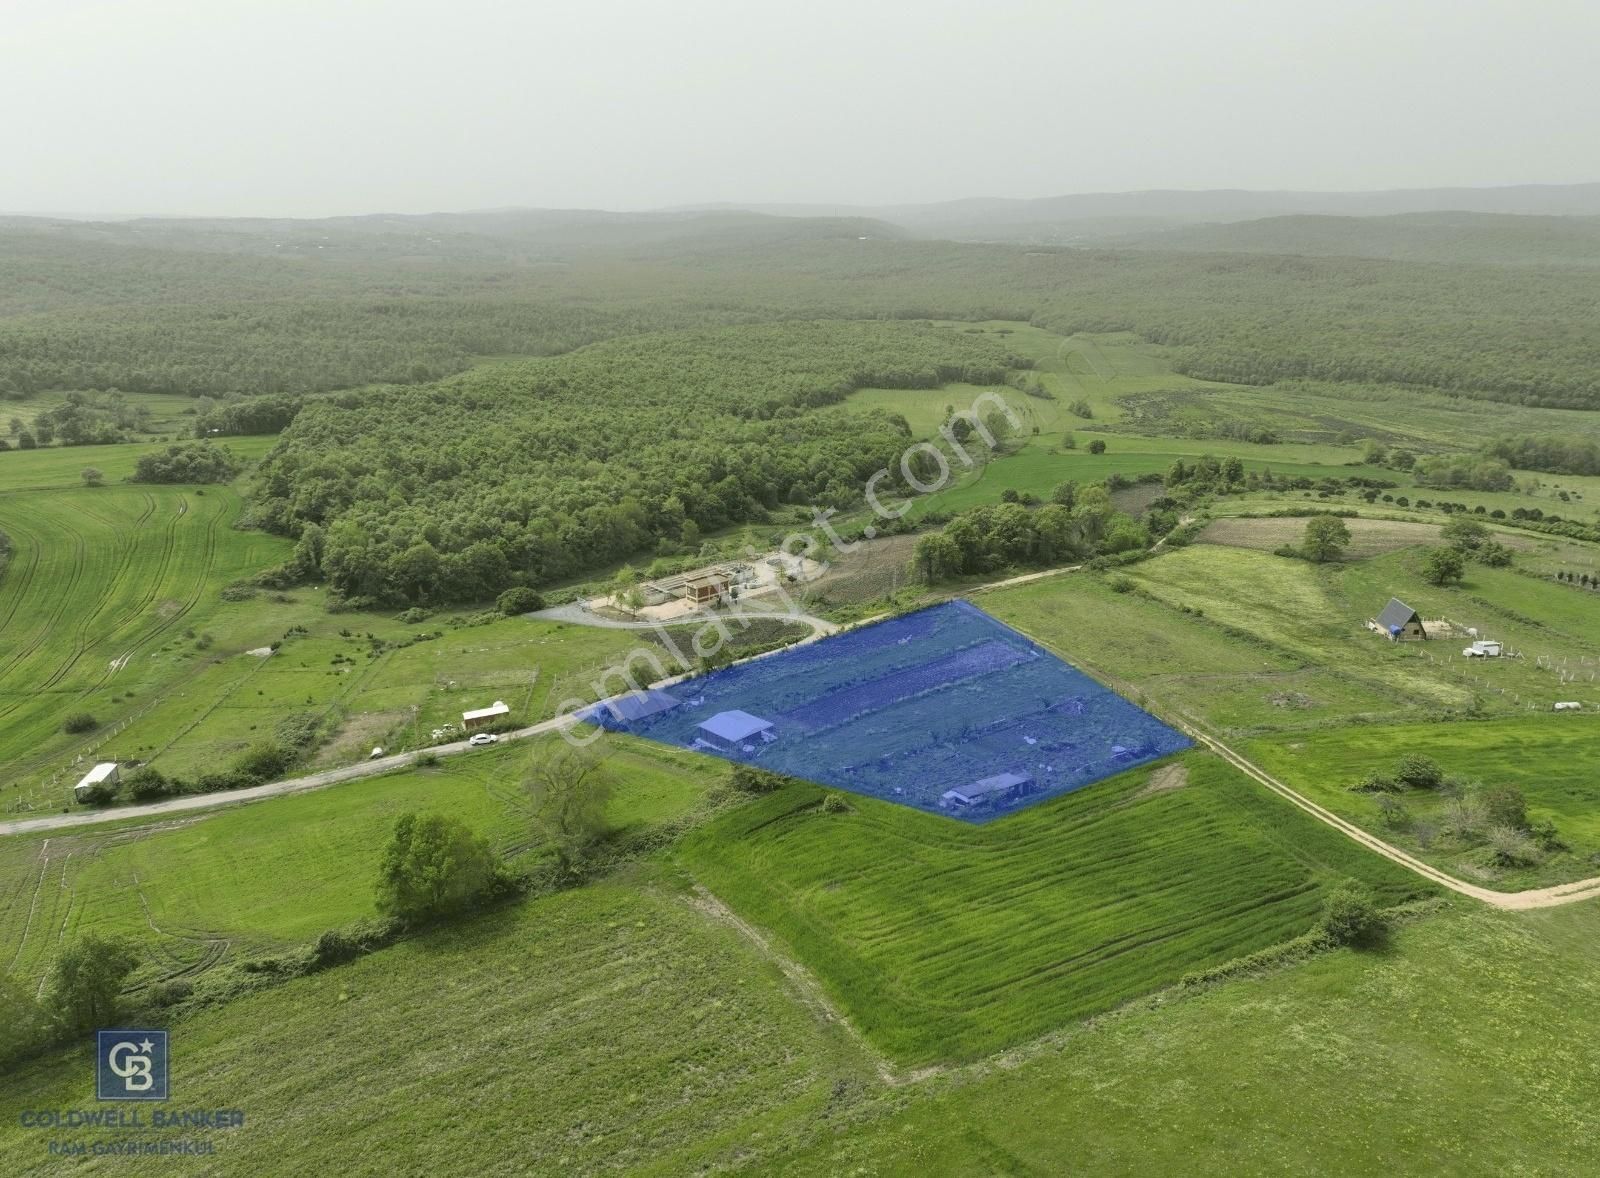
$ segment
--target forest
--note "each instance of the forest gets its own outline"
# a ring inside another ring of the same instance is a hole
[[[108,389],[206,394],[297,394],[383,383],[425,383],[463,370],[484,355],[555,355],[601,339],[664,330],[808,319],[929,318],[1030,320],[1057,331],[1127,330],[1170,348],[1174,367],[1191,376],[1258,385],[1291,378],[1400,385],[1520,405],[1599,407],[1600,270],[1403,262],[1366,258],[1068,249],[908,240],[892,234],[854,233],[868,224],[774,220],[773,226],[690,222],[670,237],[631,235],[601,249],[598,228],[577,244],[505,242],[502,256],[407,257],[364,250],[370,231],[345,243],[330,226],[330,256],[271,257],[201,248],[206,236],[168,231],[160,249],[0,226],[0,396],[58,389]],[[236,232],[270,253],[270,227]]]
[[[344,393],[309,401],[256,471],[254,515],[261,527],[300,539],[293,565],[273,575],[280,580],[320,574],[345,599],[390,605],[483,600],[513,585],[541,585],[652,549],[665,555],[697,551],[700,535],[735,523],[764,520],[783,507],[845,507],[859,502],[867,478],[884,466],[898,473],[900,453],[913,439],[905,421],[889,414],[846,412],[836,404],[859,386],[929,388],[955,381],[994,385],[1023,363],[994,339],[919,324],[832,322],[678,332],[613,341],[550,360],[489,366],[439,384]]]

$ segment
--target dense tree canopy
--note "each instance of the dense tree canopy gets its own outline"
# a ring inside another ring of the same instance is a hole
[[[883,491],[899,488],[900,455],[912,439],[904,420],[832,407],[857,386],[932,387],[952,381],[999,383],[1014,360],[996,340],[918,324],[824,322],[697,331],[611,341],[553,360],[491,366],[436,385],[341,394],[307,403],[257,472],[257,518],[272,531],[311,538],[300,571],[319,572],[344,596],[394,604],[486,599],[515,584],[539,585],[650,549],[681,550],[693,536],[790,506],[842,507],[859,502],[868,478],[881,467],[895,472]]]

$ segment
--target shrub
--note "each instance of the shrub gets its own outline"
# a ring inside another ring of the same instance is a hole
[[[1396,798],[1388,795],[1381,795],[1376,799],[1381,823],[1390,830],[1405,830],[1411,826],[1412,818],[1406,806]]]
[[[1396,773],[1397,780],[1407,787],[1419,789],[1437,789],[1444,781],[1443,771],[1439,764],[1430,758],[1419,754],[1408,754],[1400,758]]]
[[[66,1031],[79,1032],[98,1027],[115,1026],[119,995],[125,980],[138,964],[138,954],[128,942],[91,933],[83,936],[66,946],[56,958],[47,983],[46,1005]]]
[[[69,714],[62,722],[62,731],[69,734],[81,734],[94,730],[99,726],[99,722],[92,714],[85,712]]]
[[[1375,793],[1394,793],[1399,792],[1400,786],[1394,779],[1375,771],[1370,773],[1349,787],[1352,792]]]
[[[234,767],[234,773],[251,784],[268,781],[282,774],[293,764],[295,757],[294,751],[276,743],[265,743],[252,748],[243,755]]]
[[[430,616],[429,611],[425,610],[420,607],[412,607],[399,614],[397,620],[404,624],[416,624],[425,620]]]
[[[1113,592],[1120,594],[1125,594],[1133,591],[1136,587],[1135,583],[1130,577],[1120,575],[1109,578],[1107,583]]]
[[[123,779],[122,790],[125,797],[131,802],[144,802],[162,798],[179,792],[174,783],[158,770],[146,765],[134,770]]]
[[[1552,820],[1547,819],[1530,825],[1528,833],[1543,852],[1555,853],[1570,849],[1568,845],[1560,836]]]
[[[521,586],[508,589],[500,594],[496,604],[499,612],[507,616],[513,616],[543,609],[545,605],[543,597],[532,588]]]
[[[845,813],[850,811],[851,807],[843,795],[836,791],[827,791],[823,797],[821,805],[822,812],[830,814]]]
[[[1446,805],[1441,820],[1441,828],[1448,835],[1460,841],[1469,841],[1475,838],[1483,826],[1484,818],[1483,810],[1474,798],[1468,797],[1452,798]]]
[[[1531,866],[1540,860],[1540,852],[1534,842],[1523,831],[1508,826],[1498,825],[1490,828],[1487,834],[1487,841],[1493,862],[1498,866],[1505,867]]]
[[[1519,787],[1510,784],[1485,788],[1479,793],[1478,801],[1487,823],[1492,826],[1508,827],[1519,831],[1527,829],[1526,798]]]
[[[1372,894],[1365,886],[1355,881],[1347,881],[1330,890],[1324,901],[1324,913],[1319,926],[1326,938],[1334,945],[1370,946],[1381,942],[1387,932],[1388,921]]]
[[[1106,452],[1106,444],[1104,440],[1100,439],[1095,439],[1090,441],[1087,448],[1089,453],[1098,455]]]
[[[730,783],[736,791],[747,794],[763,794],[770,793],[794,783],[795,779],[790,777],[751,766],[736,763],[732,766],[730,774]]]

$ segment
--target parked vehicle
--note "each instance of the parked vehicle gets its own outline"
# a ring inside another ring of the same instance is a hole
[[[498,735],[490,733],[479,733],[470,737],[468,742],[470,746],[481,746],[493,744],[498,741]]]

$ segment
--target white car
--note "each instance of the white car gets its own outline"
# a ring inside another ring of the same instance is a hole
[[[470,737],[468,742],[470,746],[481,746],[493,744],[498,741],[498,735],[491,733],[479,733]]]

